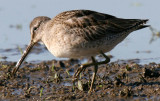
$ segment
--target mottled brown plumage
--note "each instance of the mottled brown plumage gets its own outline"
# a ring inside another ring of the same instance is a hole
[[[61,13],[54,18],[52,23],[55,24],[64,24],[67,28],[68,26],[70,30],[75,31],[75,33],[77,33],[77,35],[81,35],[81,36],[85,37],[85,39],[90,41],[91,40],[95,40],[105,36],[105,35],[109,33],[110,34],[126,33],[127,32],[132,31],[146,27],[148,27],[143,25],[148,20],[131,19],[127,19],[117,18],[111,15],[106,14],[93,11],[87,10],[71,10],[73,11],[68,11]],[[77,31],[77,29],[81,29],[79,30]],[[76,30],[74,30],[75,28]]]
[[[30,43],[19,62],[18,61],[16,67],[13,71],[13,74],[15,74],[23,61],[27,55],[34,45],[35,44],[40,41],[44,43],[49,51],[56,57],[75,58],[88,57],[92,57],[92,59],[93,63],[89,64],[82,65],[77,71],[74,76],[76,79],[79,75],[86,67],[94,65],[95,67],[95,71],[93,75],[90,91],[92,90],[95,77],[97,70],[99,64],[104,64],[109,62],[109,58],[103,53],[111,50],[119,43],[123,40],[133,31],[141,29],[147,27],[147,25],[143,25],[149,20],[133,19],[126,19],[118,18],[114,16],[106,14],[88,10],[73,10],[71,11],[67,11],[59,14],[52,19],[48,18],[50,17],[42,16],[36,17],[31,23],[30,25],[31,39]],[[98,62],[95,61],[94,56],[98,54],[102,54],[106,59],[106,61]]]

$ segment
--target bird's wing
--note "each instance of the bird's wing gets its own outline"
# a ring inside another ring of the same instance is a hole
[[[99,39],[104,37],[108,34],[117,34],[122,33],[133,30],[132,31],[146,27],[142,25],[148,20],[130,19],[125,19],[117,18],[111,15],[100,13],[94,11],[86,10],[72,10],[74,11],[70,11],[64,12],[58,15],[54,18],[55,24],[61,24],[65,25],[69,32],[73,34],[76,33],[76,35],[78,35],[82,36],[87,40],[94,40]]]

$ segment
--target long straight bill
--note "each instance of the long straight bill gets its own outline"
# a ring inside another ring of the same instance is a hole
[[[30,44],[28,45],[21,58],[17,63],[16,66],[13,70],[12,74],[15,75],[19,68],[22,63],[30,51],[34,45],[36,43],[30,42]]]

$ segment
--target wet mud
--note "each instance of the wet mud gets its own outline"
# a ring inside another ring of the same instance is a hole
[[[91,79],[93,71],[93,67],[89,67],[81,74],[79,79],[73,87],[72,77],[74,73],[80,65],[80,61],[78,60],[71,59],[70,60],[56,61],[58,60],[46,61],[39,63],[24,62],[20,69],[15,77],[11,77],[11,71],[15,66],[16,62],[8,62],[6,61],[0,62],[0,100],[12,101],[13,100],[25,100],[32,101],[34,100],[43,101],[56,100],[54,101],[71,100],[76,100],[89,101],[87,100],[96,101],[103,101],[120,100],[124,101],[131,100],[135,100],[139,101],[144,100],[160,100],[160,64],[152,63],[144,65],[140,65],[135,62],[135,60],[128,60],[131,61],[127,63],[123,62],[112,62],[108,64],[104,65],[100,65],[98,71],[96,79],[94,86],[94,91],[88,93],[89,88],[91,83]],[[92,62],[89,59],[88,62]]]

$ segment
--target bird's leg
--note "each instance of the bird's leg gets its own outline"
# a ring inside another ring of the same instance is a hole
[[[74,74],[73,78],[74,76],[74,78],[78,78],[79,74],[83,71],[88,67],[94,65],[93,63],[85,63],[87,64],[82,64],[77,70]]]
[[[92,63],[85,63],[87,64],[82,64],[77,70],[74,74],[73,77],[73,89],[75,86],[75,80],[76,82],[79,77],[80,73],[86,69],[86,68],[95,64]]]
[[[96,61],[94,57],[91,57],[92,59],[93,64],[95,64],[94,67],[94,72],[92,76],[92,79],[90,88],[88,92],[90,92],[88,93],[92,92],[93,87],[96,75],[96,74],[98,70],[98,64],[96,64]]]
[[[110,58],[107,56],[101,51],[99,52],[105,57],[105,61],[102,61],[102,65],[104,63],[105,64],[106,62],[106,64],[110,62]]]
[[[73,78],[78,78],[79,74],[87,68],[87,67],[92,66],[96,64],[98,65],[105,64],[109,63],[110,62],[110,58],[107,56],[101,51],[99,52],[105,57],[105,61],[98,62],[92,63],[94,62],[90,63],[82,64],[77,70],[74,74]]]
[[[105,55],[101,50],[100,52],[105,58],[105,60],[104,61],[96,62],[89,63],[83,64],[80,66],[74,74],[73,77],[73,83],[75,86],[75,82],[78,78],[81,72],[84,71],[87,67],[95,65],[94,66],[98,65],[96,66],[103,64],[108,64],[106,63],[110,62],[110,58]],[[93,60],[92,59],[92,61],[93,61]]]

